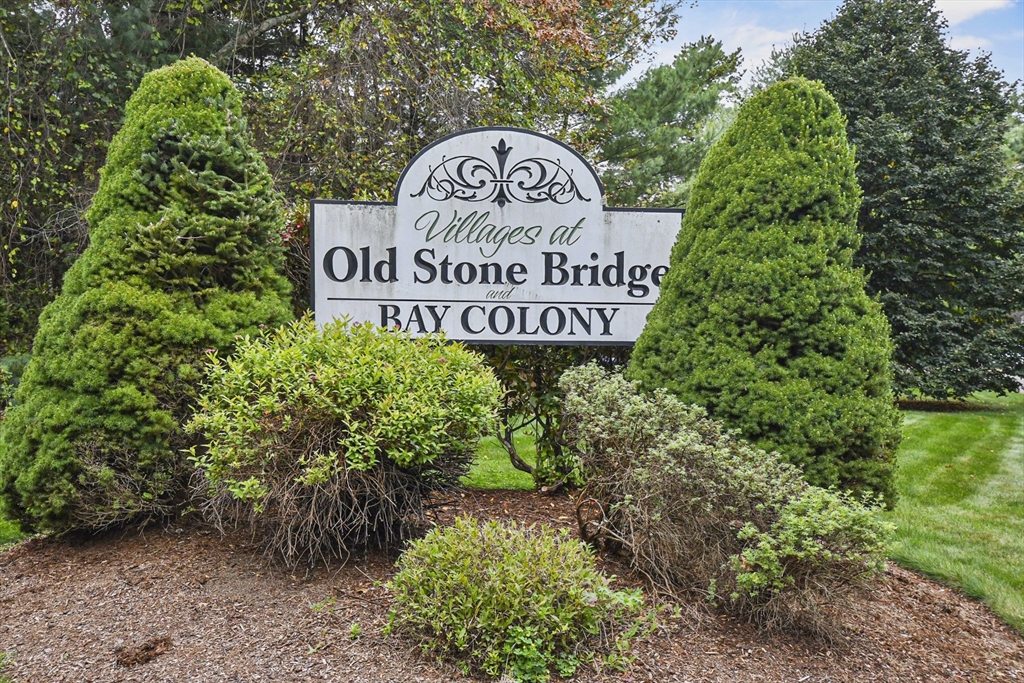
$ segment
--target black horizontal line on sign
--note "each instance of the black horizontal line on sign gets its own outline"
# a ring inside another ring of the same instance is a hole
[[[496,299],[474,300],[428,299],[417,298],[403,299],[385,299],[370,297],[326,297],[330,301],[370,301],[383,303],[394,302],[439,303],[461,303],[509,304],[544,305],[580,305],[609,307],[614,306],[654,306],[653,302],[604,302],[582,301],[509,301]]]

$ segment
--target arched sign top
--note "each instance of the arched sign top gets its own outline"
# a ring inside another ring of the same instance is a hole
[[[503,207],[514,203],[563,205],[573,202],[593,203],[598,208],[603,207],[603,187],[594,169],[581,154],[556,138],[529,130],[510,127],[487,127],[457,132],[433,142],[414,157],[401,175],[396,188],[395,203],[400,204],[415,198]]]

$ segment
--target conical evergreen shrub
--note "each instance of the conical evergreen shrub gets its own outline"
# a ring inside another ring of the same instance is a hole
[[[0,500],[4,513],[32,529],[100,528],[134,519],[171,512],[180,501],[188,468],[181,450],[190,443],[182,428],[195,401],[206,349],[229,350],[237,335],[255,334],[262,325],[278,325],[291,317],[288,282],[279,274],[281,213],[270,175],[247,134],[240,95],[225,75],[200,59],[191,58],[148,74],[127,104],[123,128],[112,140],[98,191],[86,215],[90,228],[90,245],[67,274],[61,294],[42,313],[31,360],[0,432]]]
[[[772,86],[742,105],[734,124],[708,154],[701,167],[660,294],[633,353],[628,375],[648,391],[662,386],[685,401],[705,406],[710,414],[766,450],[776,450],[803,471],[813,485],[875,491],[893,502],[893,456],[900,439],[900,418],[892,397],[889,328],[878,304],[864,293],[865,275],[851,264],[860,240],[855,227],[860,198],[853,153],[847,142],[844,119],[833,99],[819,83],[795,78]]]

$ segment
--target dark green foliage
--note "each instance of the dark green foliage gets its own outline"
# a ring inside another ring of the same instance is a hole
[[[878,519],[874,510],[848,495],[806,485],[798,469],[726,432],[721,423],[708,418],[703,408],[685,405],[662,388],[650,394],[639,393],[635,385],[592,364],[571,370],[563,376],[566,433],[579,454],[588,481],[577,502],[577,517],[583,539],[627,551],[632,565],[663,591],[683,597],[698,595],[767,627],[797,624],[821,631],[834,630],[849,592],[882,570],[892,528]]]
[[[0,358],[0,366],[7,370],[11,374],[15,387],[20,381],[20,379],[24,372],[31,357],[31,353],[22,354]]]
[[[1004,137],[1002,149],[1004,159],[1009,167],[1019,172],[1024,172],[1024,93],[1014,92],[1010,98],[1013,106],[1008,121],[1007,131]]]
[[[898,393],[960,399],[978,390],[1014,391],[1024,371],[1024,330],[1009,314],[1024,307],[1024,213],[1010,206],[1015,202],[1000,155],[1011,107],[1009,88],[986,54],[971,61],[966,53],[949,48],[944,31],[946,24],[931,0],[847,0],[834,18],[813,33],[800,36],[788,60],[788,72],[823,82],[846,117],[849,142],[856,147],[857,177],[865,196],[857,218],[864,239],[854,263],[869,272],[868,292],[878,295],[891,325],[896,346],[894,369]]]
[[[1006,218],[1019,225],[1024,225],[1024,93],[1014,93],[1012,100],[1014,104],[1014,110],[1008,122],[1008,129],[1004,138],[1002,149],[1003,157],[1008,169],[1008,182],[1013,193],[1013,199]],[[1018,254],[1018,258],[1024,259],[1024,250]],[[1017,315],[1017,321],[1022,322],[1021,316]]]
[[[721,102],[723,95],[735,92],[739,76],[739,49],[729,55],[723,51],[721,42],[706,36],[696,43],[685,45],[672,64],[652,68],[634,83],[615,94],[607,104],[610,115],[599,131],[602,142],[597,157],[609,166],[602,176],[610,205],[629,206],[646,205],[679,206],[685,203],[687,188],[685,184],[695,173],[719,130],[715,117],[723,117]]]
[[[238,95],[228,78],[202,60],[192,58],[149,74],[127,104],[124,126],[111,143],[97,194],[89,210],[90,245],[67,273],[61,294],[43,312],[30,361],[0,433],[0,496],[6,513],[32,529],[98,528],[136,518],[170,512],[180,499],[187,471],[181,449],[190,442],[179,425],[191,415],[205,349],[230,350],[237,334],[254,334],[260,325],[276,325],[290,317],[287,282],[279,275],[281,212],[266,167],[249,143]]]
[[[0,422],[7,409],[12,405],[14,394],[30,358],[32,354],[21,354],[0,359]]]
[[[14,390],[14,383],[12,374],[4,367],[0,364],[0,419],[1,421],[10,402],[13,398]]]
[[[612,591],[609,580],[596,569],[591,551],[563,531],[557,535],[544,526],[523,528],[492,521],[482,524],[468,518],[458,518],[453,527],[436,527],[424,539],[413,542],[397,563],[398,571],[389,585],[396,599],[387,630],[414,635],[425,652],[462,661],[466,670],[477,669],[492,677],[504,676],[517,681],[548,681],[553,670],[561,679],[572,676],[583,659],[592,655],[600,635],[611,636],[644,608],[640,591]],[[641,624],[635,622],[616,642],[618,649],[624,652]]]
[[[329,323],[320,331],[309,316],[264,337],[239,341],[235,354],[225,361],[213,355],[198,410],[188,429],[206,438],[204,447],[193,449],[196,464],[205,477],[206,511],[215,522],[244,522],[260,533],[267,551],[292,563],[304,558],[311,562],[336,556],[344,558],[352,548],[371,544],[393,549],[418,532],[423,519],[425,497],[434,491],[450,489],[467,473],[482,433],[492,425],[500,386],[479,355],[436,334],[413,340],[409,334],[342,320]]]
[[[698,175],[659,298],[636,345],[628,372],[648,391],[663,387],[686,402],[704,405],[710,414],[767,450],[776,450],[803,470],[811,484],[880,492],[891,502],[893,458],[900,437],[899,416],[892,398],[888,328],[880,307],[864,293],[864,275],[851,264],[859,240],[854,223],[859,200],[852,151],[846,141],[845,122],[833,100],[819,84],[797,79],[775,85],[743,104],[732,127],[707,155]]]

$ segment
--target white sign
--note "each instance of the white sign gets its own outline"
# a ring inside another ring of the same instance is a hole
[[[398,181],[395,204],[317,200],[312,201],[312,266],[313,304],[318,324],[343,316],[422,334],[444,330],[450,338],[478,343],[619,344],[635,342],[656,299],[680,225],[681,210],[608,209],[603,206],[603,189],[593,169],[580,154],[551,137],[516,128],[481,128],[458,133],[435,142],[416,155]]]

